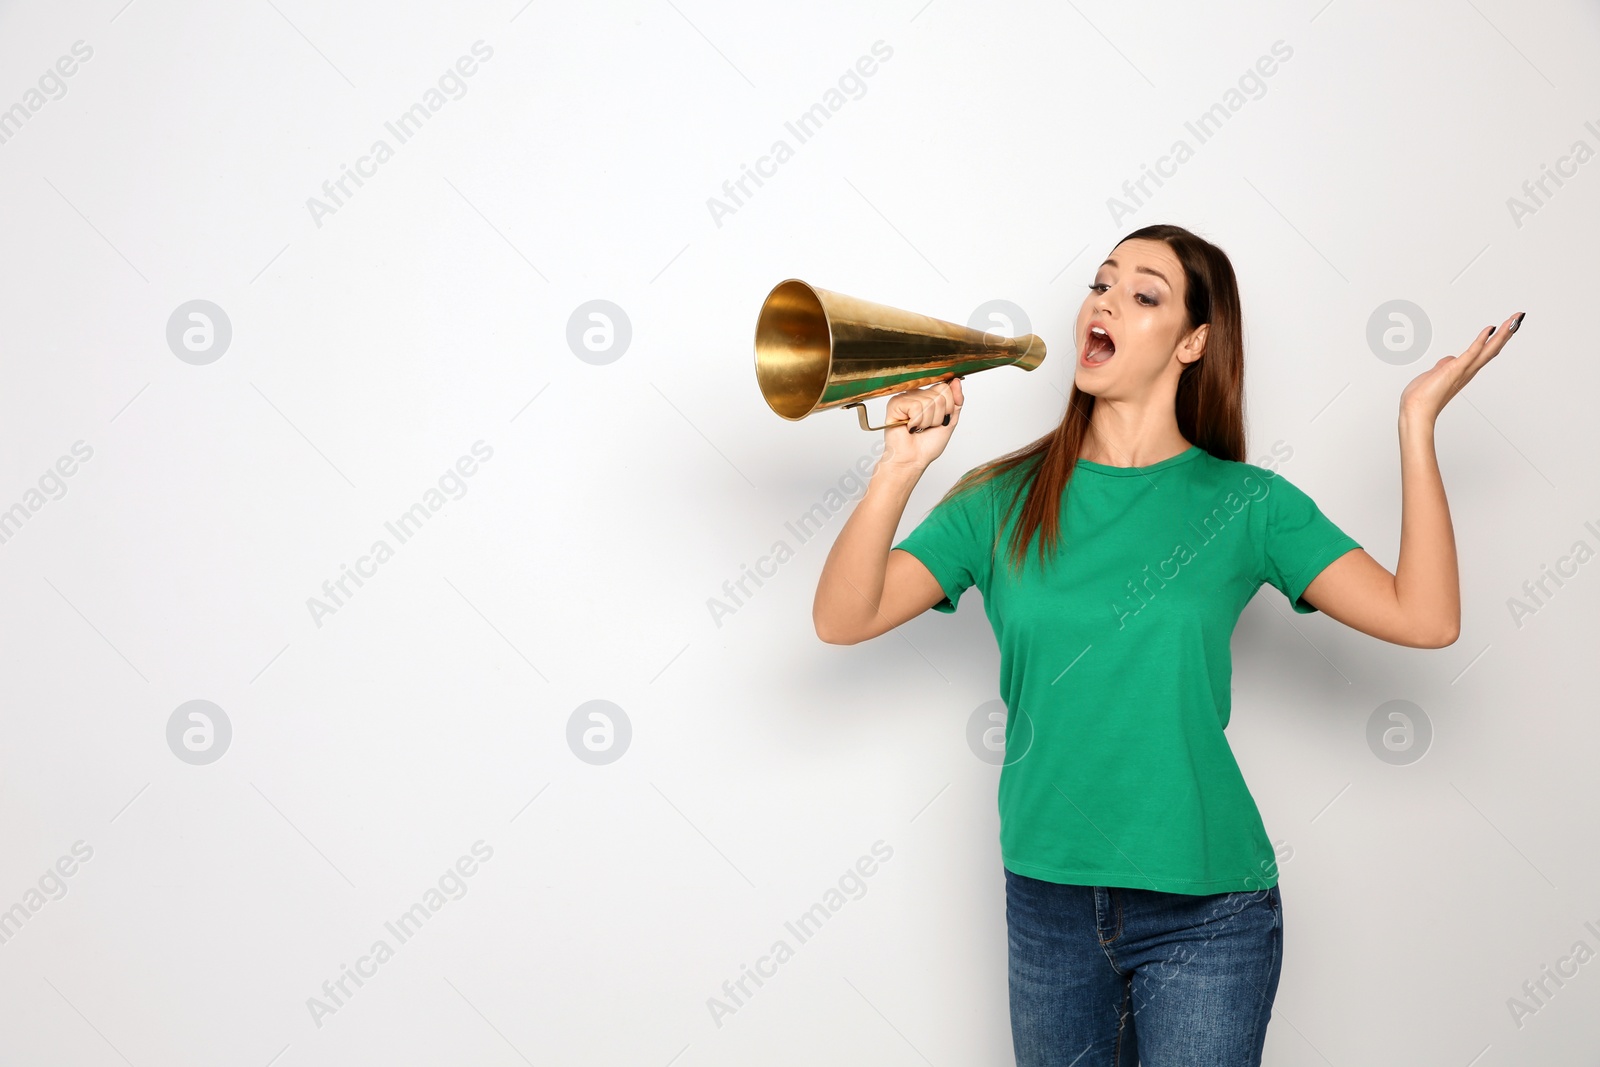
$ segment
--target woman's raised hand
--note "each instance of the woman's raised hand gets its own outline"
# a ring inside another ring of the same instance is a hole
[[[1443,356],[1433,367],[1410,382],[1401,394],[1401,414],[1430,419],[1435,418],[1450,399],[1490,360],[1502,349],[1520,325],[1525,313],[1518,313],[1496,327],[1486,327],[1460,356]]]
[[[908,419],[908,424],[885,428],[885,453],[880,462],[923,470],[941,454],[959,422],[963,400],[962,385],[958,377],[891,396],[886,407],[885,423]]]

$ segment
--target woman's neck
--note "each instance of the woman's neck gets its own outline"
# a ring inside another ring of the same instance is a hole
[[[1140,467],[1147,466],[1177,455],[1192,447],[1192,443],[1182,436],[1174,419],[1159,427],[1134,428],[1126,427],[1111,428],[1091,426],[1085,438],[1078,458],[1111,466],[1128,467]]]

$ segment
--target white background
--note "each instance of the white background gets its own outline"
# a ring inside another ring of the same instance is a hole
[[[1040,369],[969,377],[963,428],[916,492],[902,534],[963,470],[1042,435],[1059,419],[1071,371],[1072,323],[1095,264],[1136,225],[1176,221],[1221,244],[1238,269],[1246,313],[1250,459],[1292,448],[1281,470],[1388,567],[1395,565],[1400,509],[1395,407],[1404,382],[1517,310],[1527,325],[1440,418],[1437,441],[1461,556],[1463,633],[1440,651],[1390,647],[1262,591],[1238,623],[1231,740],[1283,862],[1286,951],[1267,1064],[1588,1064],[1600,1039],[1600,962],[1589,962],[1519,1027],[1506,1002],[1600,927],[1595,646],[1600,562],[1589,561],[1519,627],[1507,603],[1581,540],[1600,550],[1594,306],[1600,162],[1588,161],[1519,225],[1506,203],[1581,140],[1600,150],[1595,5],[1497,1],[1102,5],[928,3],[774,6],[708,2],[369,4],[108,2],[0,6],[0,109],[16,105],[78,40],[94,53],[0,145],[1,506],[27,512],[0,547],[5,735],[0,751],[0,909],[17,906],[78,840],[94,852],[0,947],[0,1060],[68,1064],[1011,1064],[995,768],[967,748],[968,718],[997,694],[997,651],[977,594],[861,646],[824,646],[810,627],[815,578],[850,504],[804,544],[786,526],[841,486],[874,442],[846,411],[782,421],[755,388],[750,340],[760,299],[785,277],[960,322],[991,298],[1017,302],[1053,353]],[[480,440],[494,453],[419,533],[319,626],[307,605]],[[894,855],[721,1026],[707,1005],[880,839]],[[481,839],[493,857],[320,1026],[308,1005]],[[893,56],[719,226],[707,204],[881,40]],[[1107,206],[1281,39],[1293,52],[1223,128],[1125,218]],[[1434,342],[1408,366],[1378,360],[1365,339],[1373,309],[1399,298],[1425,309]],[[1422,708],[1434,733],[1424,758],[1396,767],[1367,745],[1374,709],[1397,698]],[[167,746],[168,719],[195,698],[223,708],[233,736],[221,759],[191,766]],[[168,317],[196,298],[224,309],[233,340],[213,363],[180,361],[166,342]],[[568,747],[568,720],[588,700],[614,701],[632,728],[621,758],[593,766]],[[600,365],[568,346],[568,318],[594,298],[624,309],[632,342]],[[481,39],[494,53],[405,145],[384,130]],[[306,205],[383,136],[395,154],[320,221]],[[783,539],[794,554],[719,623],[709,603]],[[37,511],[27,495],[78,440],[94,452]]]

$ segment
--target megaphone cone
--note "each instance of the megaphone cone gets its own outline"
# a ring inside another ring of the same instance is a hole
[[[1031,334],[1014,339],[819,288],[792,277],[775,286],[762,305],[755,332],[755,367],[759,387],[770,408],[784,418],[795,422],[814,412],[840,407],[857,407],[861,428],[872,431],[905,424],[906,419],[871,427],[862,401],[1009,364],[1029,371],[1041,365],[1047,350],[1042,338]]]

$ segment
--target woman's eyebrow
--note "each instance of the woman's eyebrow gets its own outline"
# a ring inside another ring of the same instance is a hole
[[[1141,265],[1135,268],[1135,273],[1144,273],[1153,275],[1159,278],[1170,287],[1171,284],[1164,274],[1152,268]],[[1103,262],[1102,266],[1112,266],[1114,267],[1118,265],[1114,259],[1109,258]]]

